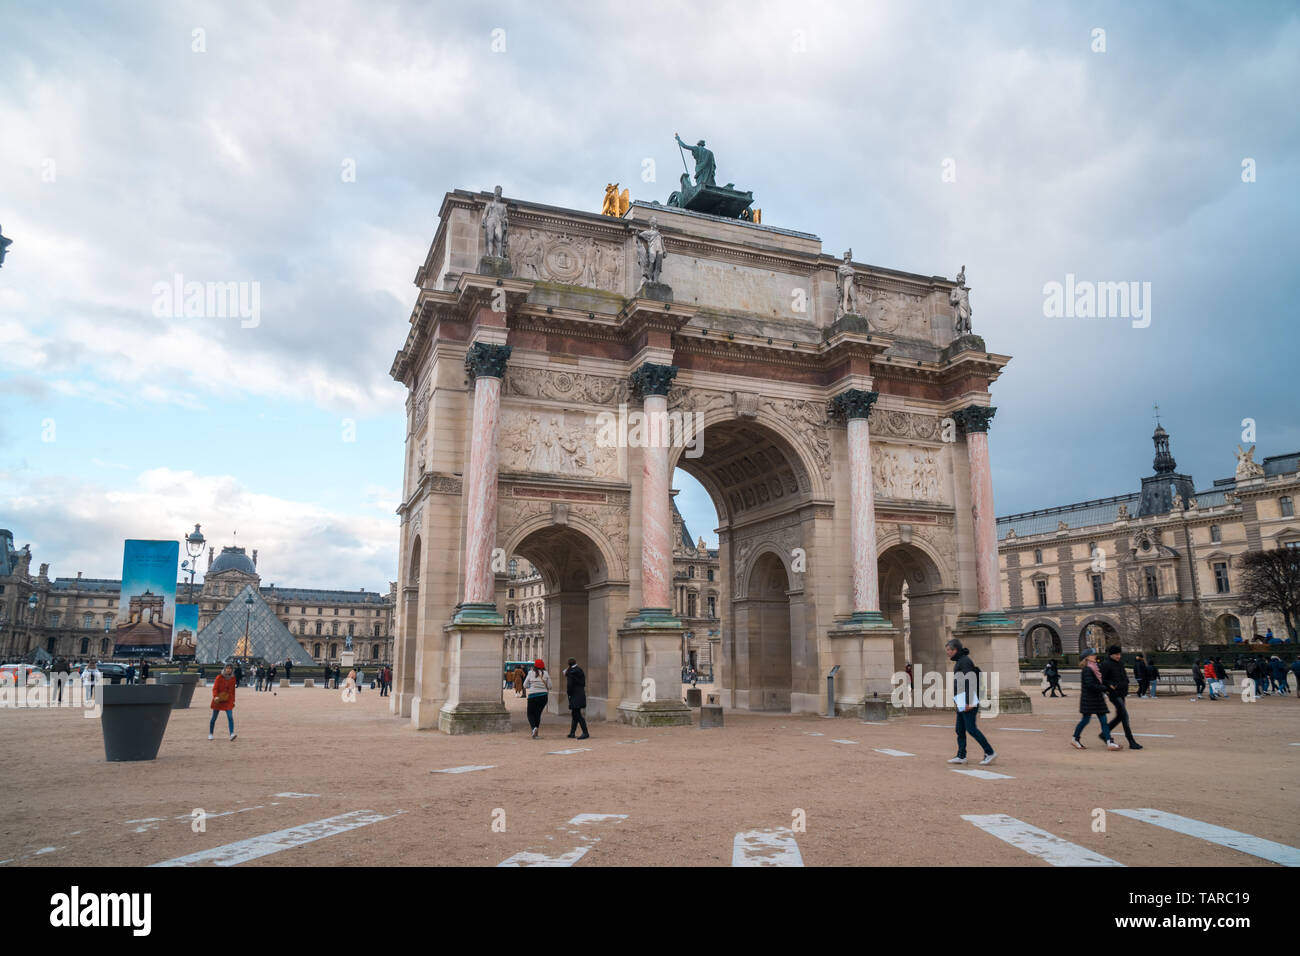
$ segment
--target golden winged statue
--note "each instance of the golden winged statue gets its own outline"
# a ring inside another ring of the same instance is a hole
[[[619,183],[607,184],[600,214],[613,217],[621,217],[626,212],[630,205],[629,190],[625,188],[620,195],[618,190]]]

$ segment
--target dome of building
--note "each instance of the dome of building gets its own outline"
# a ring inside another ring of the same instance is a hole
[[[250,575],[256,575],[255,566],[242,547],[227,546],[222,548],[221,552],[206,571],[208,575],[233,570]]]

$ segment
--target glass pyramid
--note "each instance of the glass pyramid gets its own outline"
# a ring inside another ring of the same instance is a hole
[[[282,663],[287,658],[297,664],[310,665],[315,663],[250,583],[210,622],[198,633],[196,663],[220,663],[231,657],[258,659]],[[250,595],[252,599],[251,605],[246,602]]]

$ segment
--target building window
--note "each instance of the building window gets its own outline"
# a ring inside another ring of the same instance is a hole
[[[100,646],[101,650],[100,651],[101,655],[109,652],[109,639],[102,639]]]
[[[323,613],[323,609],[317,606],[316,611],[316,612],[318,616],[322,614]]]
[[[695,578],[695,566],[691,564],[688,568],[688,578]]]
[[[714,570],[710,568],[707,571],[707,580],[711,582],[714,581]]]
[[[1035,564],[1041,565],[1043,561],[1042,549],[1034,549],[1034,560]]]
[[[318,637],[322,634],[322,622],[317,621],[315,627],[315,632]]]
[[[51,627],[59,627],[60,615],[57,611],[49,615],[49,621]]]
[[[321,656],[322,645],[319,643],[314,644],[313,656],[316,658],[320,658]]]
[[[687,607],[687,616],[693,618],[697,616],[696,612],[697,606],[697,595],[693,593],[688,594]]]
[[[330,657],[333,658],[337,656],[337,644],[329,644]]]
[[[1035,584],[1037,594],[1038,604],[1040,608],[1047,606],[1047,582],[1044,580],[1037,580]]]
[[[508,609],[507,618],[508,625],[513,626],[515,623],[515,610],[512,608]]]
[[[89,638],[83,638],[81,641],[80,650],[80,654],[85,655],[88,653],[90,640]]]
[[[380,637],[380,624],[377,623],[373,625],[373,632],[372,636],[376,637]]]
[[[339,611],[338,607],[333,609],[334,616],[338,616],[339,615]]]
[[[1215,579],[1216,593],[1223,594],[1229,593],[1230,589],[1227,564],[1224,562],[1216,562],[1213,566]]]
[[[1092,585],[1092,590],[1094,603],[1102,603],[1104,599],[1103,594],[1103,576],[1100,574],[1093,574],[1091,579]]]
[[[347,628],[347,632],[349,636],[354,636],[354,623],[350,622],[349,623]]]
[[[355,609],[350,609],[350,616],[355,616]]]
[[[339,625],[337,621],[332,623],[331,633],[333,636],[337,636],[339,631],[338,632]]]
[[[708,616],[711,618],[716,618],[716,598],[710,595],[707,600],[708,606]]]
[[[94,627],[94,616],[88,613],[84,615],[83,622],[83,627],[88,629]]]
[[[1156,569],[1152,567],[1145,567],[1144,573],[1146,596],[1150,598],[1159,598],[1158,582]]]
[[[1211,543],[1221,543],[1221,530],[1219,525],[1215,524],[1210,526],[1210,539]]]
[[[1280,510],[1283,517],[1290,517],[1294,516],[1293,502],[1291,497],[1284,496],[1279,499]]]
[[[378,660],[380,656],[380,649],[378,644],[374,644],[376,645],[372,645],[372,659]]]
[[[517,559],[511,558],[508,565],[509,571],[509,575],[512,577],[517,577],[519,568]]]
[[[508,599],[515,599],[515,589],[511,588],[508,591]]]

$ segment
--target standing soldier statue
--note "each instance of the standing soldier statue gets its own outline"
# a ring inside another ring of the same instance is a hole
[[[660,276],[665,255],[665,248],[663,239],[657,228],[657,217],[652,216],[649,220],[649,229],[637,233],[638,247],[638,256],[640,260],[643,284],[656,284],[660,282]]]
[[[507,258],[507,233],[508,225],[507,208],[501,197],[502,189],[498,184],[494,191],[494,198],[485,205],[480,225],[485,235],[485,257]]]
[[[855,280],[856,273],[851,263],[852,249],[845,251],[843,258],[843,263],[837,268],[837,295],[836,320],[847,314],[858,314],[857,292]]]
[[[966,285],[964,264],[956,279],[957,286],[950,291],[950,303],[955,309],[955,332],[960,335],[972,333],[971,318],[972,312],[969,301],[969,291]]]

